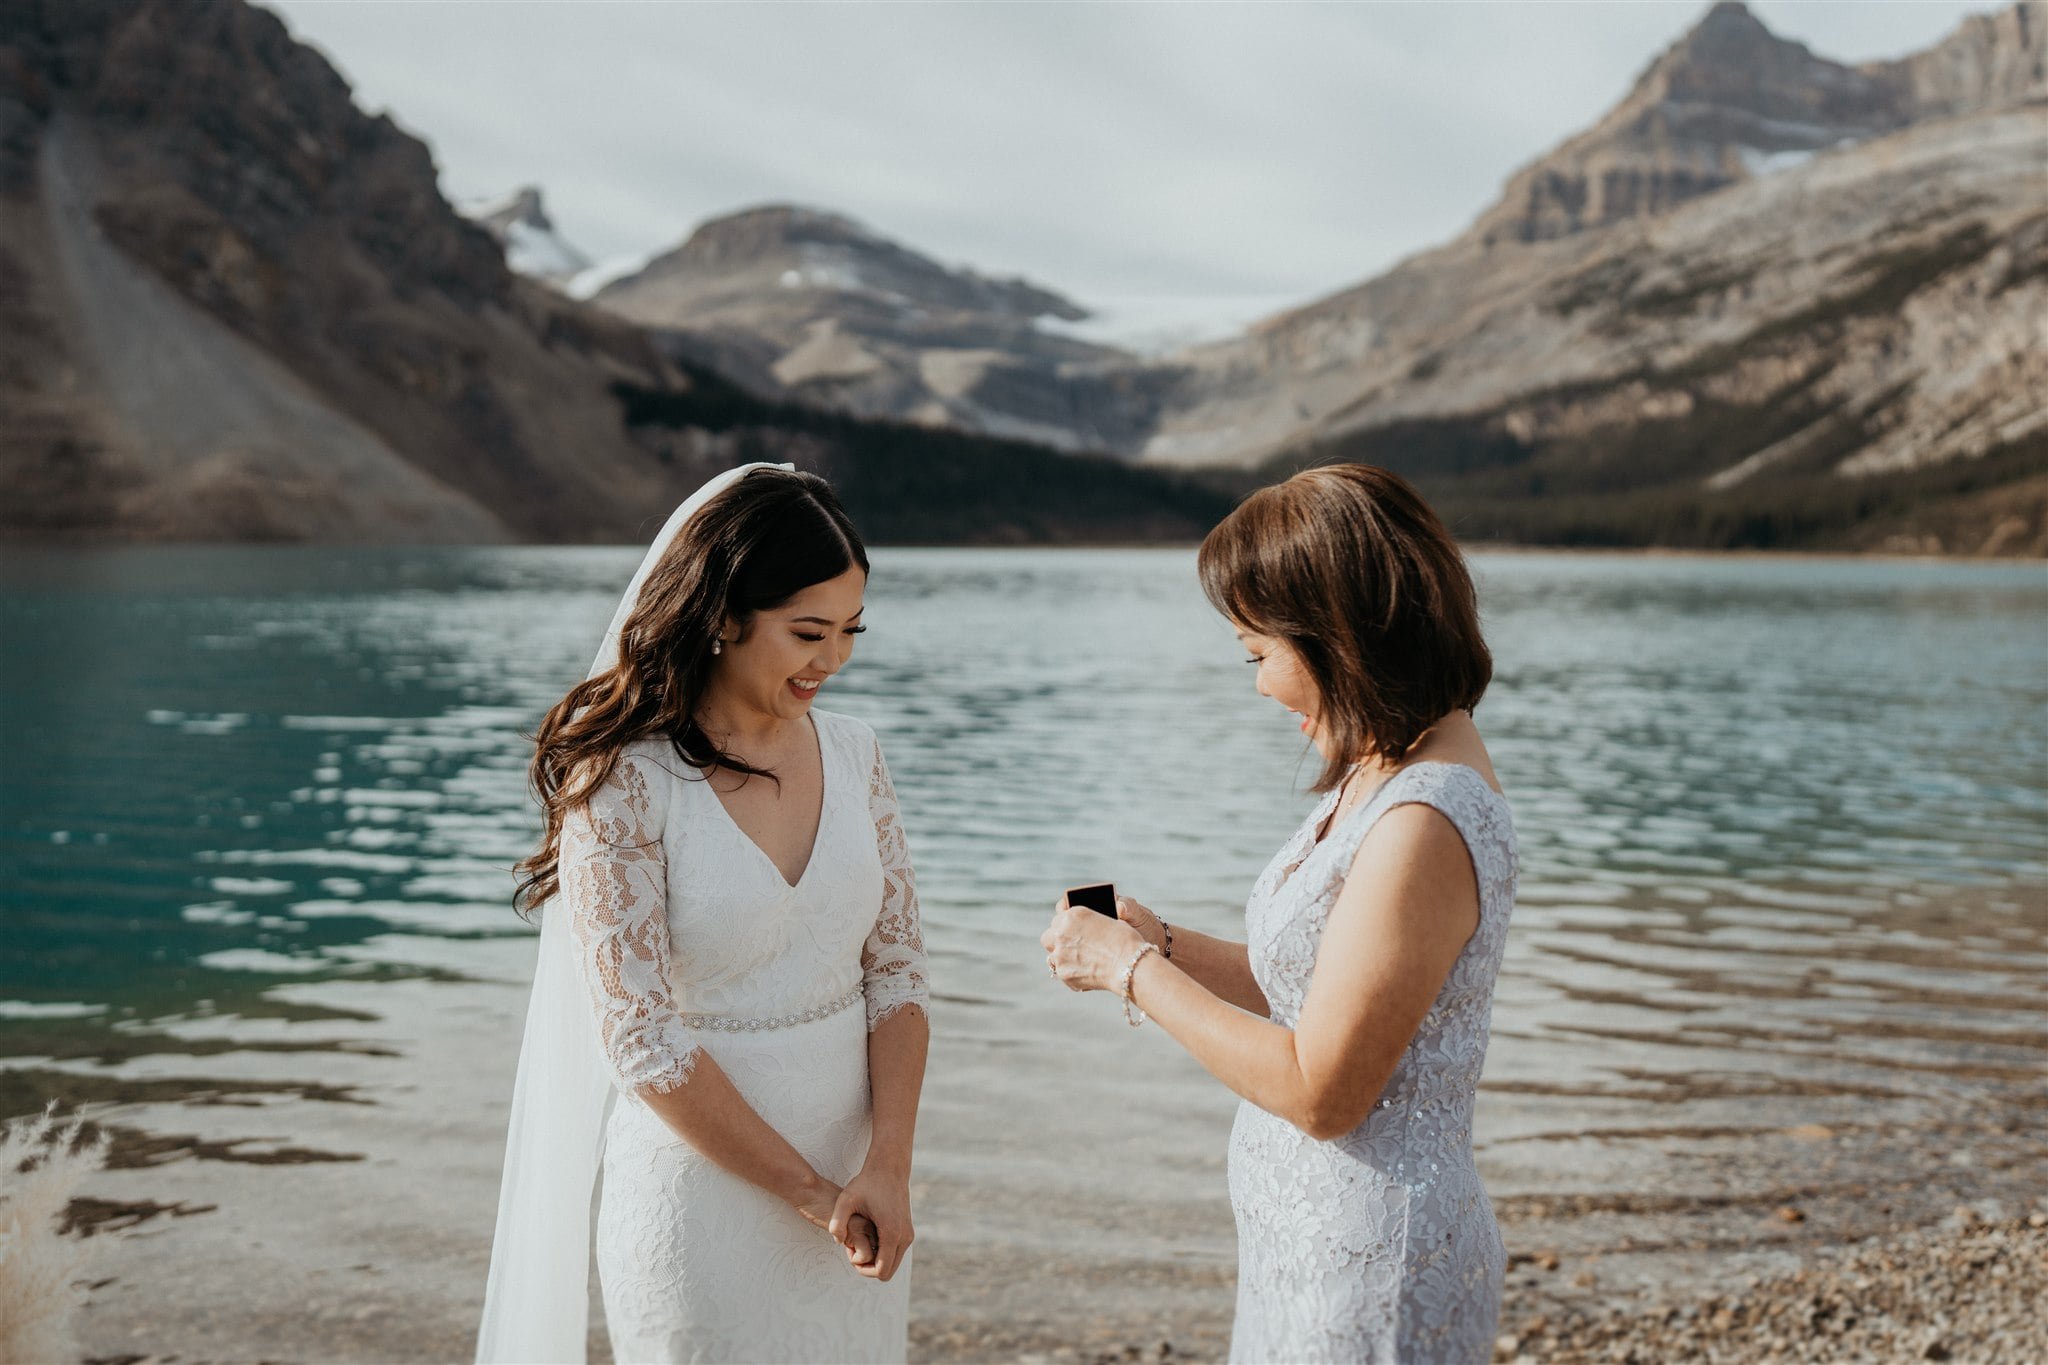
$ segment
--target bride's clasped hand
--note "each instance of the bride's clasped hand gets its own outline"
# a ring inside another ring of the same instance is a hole
[[[894,1278],[914,1238],[907,1162],[881,1167],[871,1161],[833,1196],[821,1220],[810,1205],[799,1210],[844,1247],[850,1264],[866,1277],[884,1281]]]
[[[545,820],[540,850],[521,864],[523,903],[542,919],[541,955],[522,1049],[478,1360],[492,1363],[584,1359],[589,1247],[594,1246],[613,1356],[622,1362],[901,1361],[906,1355],[913,1138],[927,1048],[925,959],[916,887],[893,784],[876,735],[864,722],[814,706],[818,693],[849,661],[865,625],[868,560],[857,532],[822,478],[760,464],[719,475],[674,513],[627,589],[594,667],[542,720],[532,772]],[[603,1174],[593,1239],[590,1195]]]
[[[542,941],[514,1101],[479,1361],[582,1360],[588,1317],[588,1252],[594,1244],[614,1357],[622,1361],[902,1361],[907,1353],[912,1147],[928,1046],[926,963],[915,880],[890,772],[871,728],[812,704],[866,630],[867,555],[828,484],[783,468],[746,467],[715,479],[673,516],[626,592],[595,666],[543,719],[532,770],[545,821],[540,849],[521,865],[523,902],[541,915]],[[1048,971],[1073,990],[1113,992],[1133,1026],[1152,1020],[1242,1101],[1230,1140],[1229,1185],[1240,1248],[1233,1360],[1463,1362],[1490,1357],[1505,1253],[1472,1157],[1471,1120],[1517,873],[1513,822],[1472,715],[1492,675],[1469,576],[1454,543],[1410,487],[1386,471],[1346,465],[1309,471],[1252,495],[1203,542],[1201,584],[1244,646],[1259,692],[1291,712],[1323,761],[1317,805],[1250,888],[1243,941],[1208,934],[1100,885],[1063,897],[1041,939]],[[592,1236],[591,1192],[602,1162],[602,1192]]]

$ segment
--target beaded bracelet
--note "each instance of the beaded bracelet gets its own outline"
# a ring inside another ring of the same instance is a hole
[[[1146,1019],[1144,1012],[1136,1007],[1133,996],[1134,975],[1138,965],[1146,955],[1156,953],[1157,949],[1148,942],[1143,942],[1122,971],[1119,983],[1119,992],[1122,997],[1126,1022],[1132,1027],[1142,1026]]]
[[[1173,938],[1170,924],[1162,919],[1157,920],[1162,930],[1163,942],[1160,950],[1163,959],[1171,961]]]

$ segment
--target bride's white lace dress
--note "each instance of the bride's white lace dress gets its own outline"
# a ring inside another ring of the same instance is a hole
[[[614,1353],[618,1361],[900,1361],[905,1357],[909,1263],[887,1284],[856,1275],[839,1246],[780,1200],[710,1164],[633,1095],[643,1086],[665,1091],[685,1081],[701,1055],[712,1056],[748,1102],[828,1179],[844,1184],[862,1165],[870,1135],[867,1032],[895,1010],[926,1007],[925,965],[915,888],[893,790],[875,735],[854,719],[813,709],[825,777],[821,819],[810,861],[794,887],[733,821],[714,792],[661,740],[629,745],[609,782],[563,829],[560,885],[619,1095],[607,1129],[595,1250]]]
[[[1336,802],[1333,791],[1281,850],[1256,883],[1247,911],[1250,964],[1276,1023],[1292,1028],[1298,1019],[1328,916],[1362,840],[1382,814],[1400,804],[1424,803],[1445,814],[1459,830],[1474,865],[1481,900],[1478,925],[1373,1110],[1354,1131],[1321,1142],[1248,1102],[1240,1107],[1230,1145],[1229,1184],[1241,1248],[1232,1360],[1243,1362],[1485,1362],[1492,1358],[1505,1256],[1489,1200],[1472,1161],[1471,1127],[1475,1094],[1489,1036],[1492,998],[1514,896],[1518,861],[1507,801],[1469,766],[1421,762],[1398,772],[1320,842],[1311,843]]]

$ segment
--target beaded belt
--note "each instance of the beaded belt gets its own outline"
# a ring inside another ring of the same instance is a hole
[[[818,1020],[837,1014],[863,998],[865,986],[857,985],[839,998],[801,1012],[767,1019],[743,1019],[715,1015],[685,1014],[678,1017],[685,1028],[732,1032],[768,1030],[791,1027]]]

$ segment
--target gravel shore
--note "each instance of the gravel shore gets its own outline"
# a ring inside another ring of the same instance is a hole
[[[1495,1365],[1757,1365],[1768,1362],[2048,1362],[2048,1211],[1987,1220],[1964,1208],[1940,1226],[1806,1253],[1797,1269],[1773,1276],[1747,1276],[1732,1292],[1642,1292],[1618,1296],[1589,1290],[1531,1315],[1526,1296],[1508,1293]],[[924,1319],[912,1325],[912,1361],[1007,1361],[1089,1365],[1162,1365],[1222,1360],[1229,1335],[1228,1291],[1194,1302],[1131,1285],[1120,1310],[1104,1305],[1053,1320],[1022,1315],[976,1327]]]
[[[1644,1365],[1672,1361],[1717,1363],[1873,1361],[2037,1362],[2048,1358],[2048,1212],[1986,1221],[1964,1207],[1943,1226],[1820,1253],[1792,1273],[1761,1279],[1737,1292],[1698,1297],[1644,1295],[1596,1309],[1535,1316],[1514,1325],[1497,1343],[1495,1361]]]
[[[1577,1053],[1505,1050],[1481,1097],[1480,1158],[1510,1255],[1499,1341],[1502,1361],[2048,1361],[2038,1307],[2048,1296],[2048,1150],[2042,1123],[2048,1053],[2013,993],[2014,1027],[1970,1036],[1965,1057],[1910,1055],[1911,1038],[1887,1076],[1842,1053],[1848,1024],[1818,1044],[1755,1030],[1772,1051],[1738,1072],[1715,1050],[1689,1071],[1649,1072],[1634,1055],[1614,1056],[1606,1086],[1561,1072]],[[99,1362],[446,1361],[471,1351],[495,1208],[505,1112],[531,945],[418,939],[389,948],[469,979],[291,984],[268,993],[278,1017],[210,1017],[109,1028],[16,1029],[1,1050],[0,1111],[31,1112],[58,1097],[114,1132],[116,1161],[83,1189],[75,1221],[98,1228],[92,1296],[78,1323],[84,1355]],[[1235,1101],[1182,1055],[1105,1010],[1068,1019],[1026,994],[1001,1008],[941,1000],[913,1194],[920,1210],[909,1358],[916,1362],[1199,1362],[1227,1355],[1236,1246],[1225,1192],[1224,1143]]]

